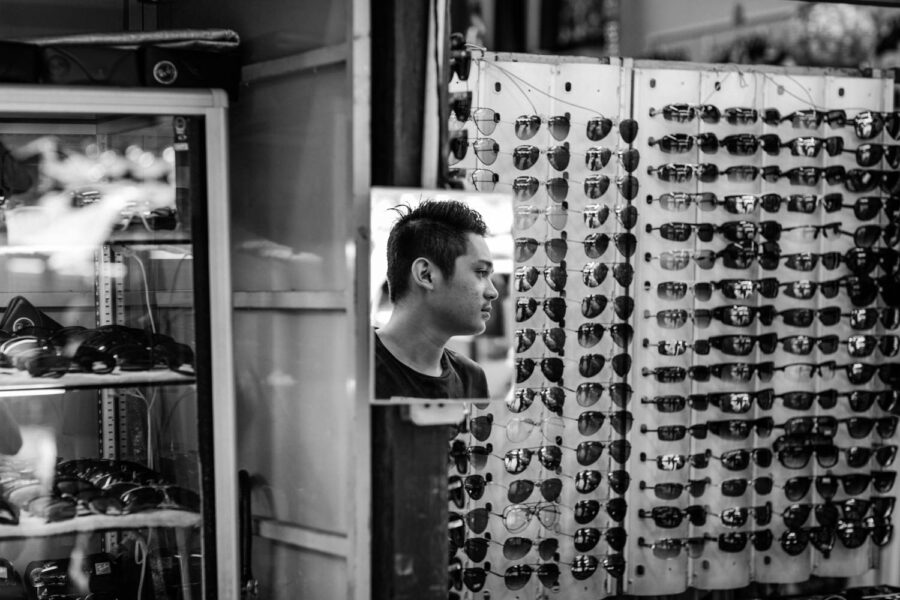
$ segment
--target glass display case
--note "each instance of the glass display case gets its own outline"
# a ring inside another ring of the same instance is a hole
[[[229,598],[237,596],[237,509],[232,376],[225,95],[211,90],[173,92],[137,89],[0,86],[0,399],[0,598],[91,598],[95,600],[142,598]]]

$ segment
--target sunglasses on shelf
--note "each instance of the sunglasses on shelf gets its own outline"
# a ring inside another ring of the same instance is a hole
[[[566,361],[577,363],[578,367],[578,372],[583,378],[596,377],[606,364],[606,358],[600,354],[585,354],[576,359],[570,359],[566,357],[547,357],[538,359],[528,358],[515,358],[516,382],[522,383],[528,380],[538,365],[544,377],[550,382],[557,383],[563,379]],[[622,377],[630,367],[630,356],[627,362],[624,358],[619,358],[619,363],[628,363],[616,365],[619,370],[625,369],[623,373],[616,373]],[[620,357],[629,355],[616,355]],[[616,362],[611,359],[611,363]]]
[[[884,497],[884,501],[873,504],[870,499],[863,499],[854,497],[839,501],[832,500],[841,488],[849,496],[857,496],[863,493],[869,486],[872,477],[865,473],[850,473],[843,475],[798,476],[789,478],[779,487],[783,488],[787,499],[792,502],[797,502],[807,496],[814,483],[816,492],[825,502],[832,502],[836,507],[840,508],[844,518],[862,519],[868,512],[871,505],[873,509],[873,513],[885,519],[886,514],[893,510],[894,497]],[[871,500],[881,500],[882,497],[876,497]]]
[[[529,553],[533,546],[538,549],[539,556],[544,560],[552,560],[558,551],[558,540],[554,538],[546,538],[532,541],[531,539],[519,537],[511,537],[499,542],[492,539],[490,533],[485,533],[483,537],[467,538],[461,548],[472,562],[482,562],[486,557],[490,544],[502,545],[504,557],[510,560],[519,560]],[[455,553],[460,548],[454,548],[451,543],[451,551]],[[513,555],[517,558],[509,558]]]
[[[877,307],[857,308],[853,308],[847,313],[840,314],[840,317],[847,317],[851,328],[862,331],[871,329],[879,324],[887,330],[894,330],[900,327],[900,308],[892,306],[881,308]]]
[[[476,169],[451,169],[449,176],[451,180],[465,180],[468,172],[468,179],[476,190],[482,192],[493,192],[498,185],[511,187],[516,200],[522,201],[531,199],[542,186],[546,187],[548,195],[554,202],[562,203],[567,199],[569,188],[569,182],[567,178],[561,176],[549,178],[542,182],[535,177],[523,175],[515,177],[512,183],[501,182],[500,175],[493,171],[482,168]]]
[[[744,414],[750,411],[756,401],[761,410],[767,410],[771,408],[773,403],[772,389],[768,389],[755,392],[723,392],[704,394],[692,394],[688,396],[688,403],[693,410],[705,411],[710,404],[725,413],[734,414]],[[769,424],[765,420],[754,423],[748,423],[746,427],[755,424],[759,435],[766,434],[765,427]]]
[[[588,552],[594,549],[602,538],[614,551],[621,552],[624,548],[627,537],[627,533],[623,526],[612,526],[604,529],[600,529],[592,527],[583,527],[579,528],[572,534],[568,534],[559,532],[559,535],[564,535],[573,538],[573,545],[576,551],[581,552]]]
[[[559,565],[555,563],[541,563],[534,566],[527,564],[511,565],[502,573],[490,571],[490,563],[485,563],[485,567],[467,567],[462,569],[460,576],[463,585],[471,592],[479,592],[484,588],[488,573],[502,578],[507,589],[513,591],[524,588],[531,579],[531,575],[536,573],[539,581],[548,589],[556,589],[560,573]]]
[[[546,316],[553,322],[560,323],[564,320],[567,310],[567,302],[580,304],[582,316],[589,319],[598,318],[610,303],[609,297],[601,294],[590,294],[579,301],[561,297],[544,298],[539,302],[537,298],[531,297],[520,297],[516,299],[516,322],[524,322],[531,318],[540,305],[543,309]],[[630,318],[634,308],[634,300],[629,296],[617,296],[612,299],[611,305],[617,317],[624,320]],[[532,282],[530,267],[524,267],[519,279],[520,270],[516,270],[515,289],[521,292],[530,290],[536,280],[536,276]]]
[[[783,171],[779,166],[766,166],[759,170],[759,174],[766,182],[776,183],[781,179],[787,179],[791,185],[815,186],[823,177],[825,182],[831,185],[847,181],[849,177],[847,170],[840,165],[826,167],[807,166],[795,167]]]
[[[609,456],[615,461],[620,464],[625,464],[630,456],[632,447],[630,442],[625,439],[616,439],[608,442],[603,442],[595,440],[588,440],[581,442],[574,448],[566,448],[575,451],[577,464],[584,466],[589,466],[597,462],[600,458],[604,450],[608,449]],[[630,429],[632,421],[631,413],[625,415],[627,423],[622,429]]]
[[[893,525],[885,520],[870,517],[862,521],[843,519],[839,520],[836,525],[835,532],[837,538],[846,548],[853,549],[862,546],[870,536],[872,541],[877,546],[885,546],[892,540]]]
[[[878,165],[883,159],[893,169],[900,167],[900,145],[894,145],[871,143],[860,144],[857,148],[844,149],[843,152],[853,154],[857,164],[862,167],[872,167]]]
[[[874,269],[880,267],[885,274],[891,274],[895,272],[900,254],[895,250],[883,247],[854,247],[849,249],[841,256],[841,260],[854,275],[867,275],[872,273]]]
[[[858,138],[865,140],[876,138],[883,131],[887,131],[891,138],[896,139],[900,133],[900,114],[895,112],[863,111],[855,115],[852,120],[847,121],[845,116],[845,123],[841,124],[851,123]]]
[[[625,435],[630,432],[633,424],[633,416],[631,412],[624,410],[609,412],[604,412],[592,410],[582,412],[576,417],[565,417],[566,419],[575,420],[580,434],[584,436],[591,436],[598,432],[605,422],[608,420],[613,431],[620,435]]]
[[[564,171],[568,166],[571,159],[568,142],[562,145],[554,146],[547,148],[540,148],[534,145],[524,145],[516,146],[512,152],[512,156],[513,166],[519,170],[527,170],[534,166],[537,162],[541,155],[545,155],[550,166],[557,171]]]
[[[517,138],[524,141],[532,139],[538,132],[544,123],[551,136],[557,141],[564,141],[569,134],[571,126],[571,114],[567,114],[542,117],[538,115],[521,115],[516,118],[514,122],[514,132]]]
[[[627,173],[631,173],[635,171],[639,165],[640,161],[640,153],[637,148],[612,149],[601,146],[589,147],[584,154],[585,158],[585,167],[590,171],[599,171],[608,165],[614,155]]]
[[[514,504],[520,504],[525,502],[531,496],[535,489],[539,490],[541,497],[547,502],[554,502],[558,501],[562,490],[563,484],[562,480],[557,477],[539,480],[520,479],[512,481],[507,489],[507,497],[508,501]]]
[[[555,141],[564,141],[571,131],[573,123],[569,113],[559,115],[548,116],[532,115],[521,115],[511,122],[503,122],[512,125],[516,137],[523,141],[532,139],[544,124]],[[471,92],[451,92],[451,110],[457,120],[463,122],[472,120],[480,133],[484,135],[491,135],[501,121],[501,114],[490,108],[472,108],[471,103]],[[611,119],[595,115],[582,124],[585,129],[585,136],[591,141],[601,141],[612,131],[614,123]],[[633,129],[636,135],[636,127],[623,120],[620,124],[623,140],[627,138]],[[632,142],[635,135],[631,135]]]
[[[509,450],[501,457],[504,462],[504,466],[508,474],[514,475],[522,473],[530,466],[532,459],[536,456],[541,466],[546,469],[553,472],[559,473],[562,456],[562,450],[559,446],[551,445],[529,448],[518,448]]]
[[[555,297],[545,298],[541,300],[533,297],[517,297],[515,307],[515,320],[520,323],[529,320],[536,312],[538,307],[542,307],[545,315],[552,321],[558,323],[562,322],[565,317],[567,309],[567,299],[560,297]],[[517,291],[526,291],[531,288],[519,289],[517,286]]]
[[[755,550],[762,552],[767,551],[771,546],[773,539],[773,534],[769,529],[754,531],[727,532],[716,535],[705,534],[701,536],[686,538],[666,538],[650,543],[646,542],[642,536],[638,540],[638,546],[650,549],[656,558],[666,560],[678,558],[683,550],[689,558],[697,558],[701,556],[708,542],[716,542],[719,550],[728,553],[742,552],[749,542]]]
[[[757,317],[762,325],[770,325],[777,313],[773,305],[752,306],[736,304],[721,306],[711,309],[696,309],[692,311],[691,317],[697,327],[702,328],[708,327],[713,319],[717,320],[726,325],[737,327],[748,327],[752,325]],[[666,309],[675,312],[659,311],[656,315],[658,325],[663,326],[660,320],[667,321],[674,318],[678,318],[678,309]]]
[[[658,260],[661,268],[665,270],[681,270],[686,268],[692,259],[698,267],[705,270],[712,269],[720,258],[724,267],[731,269],[746,269],[756,260],[760,253],[758,245],[752,242],[743,242],[739,243],[731,242],[721,251],[705,250],[694,251],[686,250],[670,250],[654,255],[648,252],[643,256],[646,262]]]
[[[585,382],[578,385],[576,389],[576,402],[581,406],[586,408],[595,405],[601,398],[605,389],[608,392],[610,399],[617,407],[622,408],[626,407],[629,403],[633,394],[633,390],[629,383],[620,382],[608,384],[605,388],[603,384],[595,382]]]
[[[881,391],[855,390],[842,392],[832,389],[817,392],[807,391],[792,391],[775,394],[771,388],[752,392],[727,392],[704,394],[692,394],[687,397],[672,395],[641,399],[642,404],[654,404],[659,412],[679,412],[689,405],[693,410],[704,411],[711,404],[726,413],[746,413],[752,408],[754,401],[758,403],[761,410],[770,410],[776,399],[781,400],[785,408],[792,410],[805,411],[810,409],[815,401],[825,410],[835,407],[839,398],[847,398],[852,410],[859,412],[867,411],[877,399],[882,408],[896,405],[895,394],[892,390]]]
[[[592,200],[600,199],[610,187],[610,178],[606,175],[591,175],[580,181],[570,180],[565,172],[562,176],[549,178],[542,183],[532,176],[522,176],[516,177],[512,185],[514,193],[518,199],[527,199],[532,198],[542,184],[547,187],[548,195],[554,202],[563,202],[568,196],[570,189],[570,183],[581,183],[585,198]],[[582,212],[584,216],[584,222],[590,226],[596,220],[598,215],[593,215],[591,211],[592,207],[586,207]]]
[[[885,357],[893,357],[897,355],[900,350],[900,337],[893,335],[881,335],[881,336],[857,334],[840,341],[841,344],[846,345],[848,354],[853,357],[867,357],[872,355],[877,347],[880,354]]]
[[[773,451],[769,448],[753,448],[749,449],[741,448],[726,451],[718,455],[710,454],[709,457],[719,461],[725,469],[732,471],[741,471],[749,467],[751,461],[757,466],[763,468],[768,468],[771,464],[773,456]]]
[[[559,386],[549,386],[551,387],[529,388],[517,388],[512,398],[507,399],[506,404],[508,410],[513,413],[521,413],[528,409],[533,403],[536,398],[540,398],[546,408],[557,415],[561,415],[566,398],[566,388]]]
[[[741,182],[752,181],[757,178],[768,169],[770,178],[778,167],[764,167],[761,171],[759,167],[748,165],[734,165],[721,170],[715,163],[667,163],[655,167],[647,166],[647,175],[655,174],[659,180],[671,183],[685,183],[694,180],[707,183],[717,181],[720,175],[724,175],[729,182]]]
[[[472,92],[454,92],[450,94],[450,106],[451,112],[458,122],[465,122],[472,121],[479,133],[486,136],[491,135],[494,131],[500,122],[500,115],[492,109],[484,107],[472,107]]]
[[[474,474],[463,477],[456,475],[448,476],[448,492],[450,500],[459,508],[465,508],[465,495],[474,500],[478,500],[483,497],[487,484],[491,483],[492,477],[490,473],[484,475],[478,474]]]
[[[549,417],[537,420],[529,418],[513,418],[501,423],[495,423],[493,414],[487,414],[469,418],[468,428],[473,437],[477,440],[482,442],[489,439],[494,427],[504,429],[507,440],[516,443],[524,442],[536,431],[540,432],[542,437],[553,441],[564,432],[565,422],[561,416]]]
[[[584,323],[576,329],[566,329],[559,327],[555,327],[539,331],[532,329],[517,329],[514,336],[516,352],[523,352],[531,348],[539,332],[547,350],[557,353],[564,352],[567,331],[577,333],[577,339],[580,346],[584,348],[591,348],[597,345],[602,339],[606,331],[610,331],[610,336],[614,343],[623,349],[629,347],[633,334],[633,327],[628,323],[616,323],[608,325],[597,323]]]
[[[735,414],[743,414],[749,412],[756,402],[762,410],[768,410],[772,408],[774,401],[773,389],[766,389],[752,392],[720,392],[704,394],[692,394],[688,396],[687,400],[692,409],[700,411],[706,411],[709,405],[714,406],[724,413]]]
[[[468,148],[472,148],[476,158],[482,164],[488,166],[494,164],[500,152],[500,145],[492,138],[477,138],[469,142],[467,130],[460,130],[453,133],[449,139],[449,149],[448,164],[452,166],[464,159],[467,154]]]
[[[783,117],[777,109],[765,109],[762,120],[767,124],[772,125],[788,122],[795,128],[818,129],[823,123],[827,123],[833,128],[842,127],[846,124],[847,118],[846,113],[843,109],[830,110],[808,109],[798,110],[784,116]]]
[[[894,195],[900,192],[900,172],[893,170],[863,169],[848,169],[841,180],[848,191],[856,193],[859,192],[868,192],[877,189],[886,194],[890,195]]]
[[[774,350],[778,335],[774,333],[755,335],[731,334],[715,336],[704,339],[698,339],[691,343],[684,340],[664,340],[652,343],[648,340],[644,339],[644,347],[655,347],[660,355],[667,356],[678,356],[684,354],[688,348],[692,349],[696,354],[705,355],[713,348],[732,356],[748,356],[758,344],[761,352],[770,353]]]
[[[836,465],[839,458],[840,452],[837,446],[827,443],[817,443],[819,444],[791,445],[785,445],[776,451],[774,454],[783,467],[790,469],[804,469],[809,463],[809,462],[814,455],[819,466],[823,468],[830,468]]]
[[[602,472],[592,469],[590,470],[581,470],[576,473],[574,477],[576,492],[583,494],[590,493],[598,489],[603,477]],[[627,490],[630,484],[630,475],[623,469],[619,469],[614,471],[608,472],[607,477],[609,487],[615,494],[624,494]]]
[[[652,484],[642,481],[638,484],[641,490],[652,489],[656,497],[663,500],[674,500],[680,497],[683,492],[687,490],[690,496],[696,498],[701,496],[705,493],[706,487],[712,482],[708,477],[703,479],[689,480],[686,482],[667,482]]]
[[[702,553],[704,545],[704,541],[703,537],[695,538],[666,538],[658,539],[652,542],[647,542],[644,537],[639,537],[637,541],[639,547],[649,549],[656,558],[666,560],[678,558],[683,549],[687,556],[693,558],[699,557]]]
[[[808,355],[817,349],[820,353],[827,354],[831,354],[837,351],[839,344],[839,339],[836,333],[822,336],[794,335],[778,338],[777,342],[782,348],[786,352],[797,355]]]
[[[573,209],[569,209],[568,203],[563,202],[558,204],[552,204],[545,207],[541,207],[530,205],[520,205],[515,207],[514,222],[514,229],[519,230],[525,230],[530,228],[543,218],[546,223],[559,232],[565,229],[568,221],[568,215],[570,211],[577,213],[581,212]]]
[[[709,381],[710,377],[715,377],[724,381],[737,382],[749,382],[755,374],[762,382],[771,380],[775,366],[771,361],[759,363],[723,363],[711,365],[694,365],[688,368],[680,367],[658,367],[654,369],[643,367],[640,374],[646,377],[654,377],[659,383],[680,383],[688,377],[695,381]]]
[[[822,195],[812,194],[792,194],[784,196],[772,193],[759,195],[753,194],[727,195],[721,201],[708,191],[697,195],[709,194],[712,198],[701,198],[695,201],[699,209],[707,211],[712,210],[717,206],[722,206],[729,212],[736,214],[750,214],[761,208],[768,213],[778,213],[783,205],[788,212],[811,214],[821,207],[826,213],[832,213],[842,209],[853,209],[855,218],[865,221],[875,218],[883,208],[888,217],[895,219],[900,206],[900,198],[893,196],[884,199],[877,196],[858,197],[853,203],[844,203],[843,193],[830,193]],[[665,193],[659,200],[661,206],[670,210],[686,210],[686,208],[679,208],[685,204],[676,198],[662,200]]]
[[[580,272],[582,276],[581,278],[584,285],[590,288],[598,287],[604,282],[609,274],[612,273],[613,279],[622,287],[626,288],[630,286],[633,281],[634,271],[634,267],[630,263],[620,262],[607,263],[605,262],[589,262],[581,268],[572,272]]]
[[[706,522],[707,512],[705,507],[701,505],[694,505],[681,508],[674,506],[655,506],[648,510],[642,508],[638,510],[638,518],[647,519],[652,519],[656,526],[669,529],[679,527],[686,517],[693,526],[703,526]]]
[[[784,530],[779,539],[781,547],[788,556],[797,556],[802,553],[811,545],[825,555],[829,555],[835,543],[835,533],[833,528],[829,528],[818,526]]]
[[[772,505],[770,501],[763,505],[746,507],[732,507],[724,509],[718,513],[710,511],[709,515],[716,517],[727,527],[742,527],[747,524],[751,516],[756,526],[766,526],[771,522],[772,512]]]
[[[648,143],[651,147],[658,146],[661,151],[668,153],[685,153],[691,151],[695,144],[700,151],[707,153],[715,153],[721,148],[735,156],[751,156],[761,149],[768,154],[777,155],[781,148],[788,148],[794,156],[817,157],[823,147],[829,156],[836,156],[844,150],[843,138],[836,136],[824,138],[806,136],[784,141],[776,134],[755,135],[747,133],[726,135],[720,138],[715,133],[706,132],[696,135],[680,133],[666,135],[659,139],[649,138]]]
[[[757,254],[760,267],[765,270],[774,270],[782,266],[795,271],[808,272],[815,270],[820,263],[827,270],[834,270],[840,266],[842,258],[841,253],[835,251],[822,253],[807,252],[783,254],[777,248],[768,248]]]
[[[516,536],[508,537],[501,542],[490,539],[489,534],[486,534],[487,542],[484,546],[485,548],[485,554],[480,556],[482,561],[485,556],[488,544],[491,543],[502,545],[502,550],[504,558],[511,560],[520,560],[529,554],[532,549],[536,549],[541,559],[547,561],[551,561],[558,556],[559,542],[558,538],[540,538],[534,539]],[[473,559],[474,562],[482,562],[479,560]]]
[[[754,108],[744,107],[729,107],[721,110],[716,106],[709,104],[672,103],[666,105],[659,109],[655,108],[649,108],[649,116],[654,117],[660,114],[665,120],[682,123],[690,122],[697,119],[710,124],[718,124],[723,117],[728,124],[736,125],[753,124],[760,118],[760,111]],[[770,114],[771,109],[767,109],[762,115]]]
[[[763,417],[758,419],[744,420],[736,419],[713,421],[686,426],[682,425],[663,425],[656,428],[649,428],[644,425],[641,426],[641,433],[648,433],[655,432],[660,441],[679,441],[689,434],[696,439],[706,439],[708,432],[726,440],[746,440],[754,430],[759,437],[766,437],[771,433],[773,425],[772,417]]]
[[[621,256],[628,258],[634,255],[637,243],[636,237],[631,232],[611,233],[590,233],[582,240],[570,240],[574,243],[580,243],[583,247],[584,254],[587,258],[596,259],[604,255],[609,246],[611,241]],[[569,240],[564,236],[542,241],[529,237],[519,237],[514,240],[514,258],[516,262],[526,262],[534,256],[538,248],[542,245],[549,260],[555,263],[559,263],[567,257]]]
[[[648,456],[644,452],[640,453],[639,458],[641,462],[655,462],[659,470],[671,471],[683,469],[688,463],[695,468],[704,468],[708,466],[711,455],[709,451],[692,454],[666,454],[654,457]]]
[[[724,480],[717,484],[720,489],[723,496],[730,497],[739,497],[744,495],[748,489],[753,489],[754,493],[758,495],[767,495],[771,493],[774,483],[771,477],[764,476],[753,478],[733,478]],[[746,518],[741,525],[746,523]]]

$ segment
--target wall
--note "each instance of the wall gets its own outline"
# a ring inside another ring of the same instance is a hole
[[[359,513],[357,484],[369,484],[356,473],[362,467],[368,470],[366,438],[354,434],[367,417],[356,410],[354,380],[356,344],[353,324],[352,229],[354,204],[361,187],[356,173],[368,173],[368,137],[353,139],[368,120],[356,116],[354,98],[365,98],[365,87],[352,92],[352,3],[279,0],[234,1],[196,0],[172,5],[167,17],[173,27],[219,27],[235,29],[242,37],[244,82],[230,115],[230,145],[236,382],[238,397],[238,466],[251,472],[255,531],[252,568],[263,598],[347,598],[367,590],[368,565],[355,563]],[[364,41],[367,31],[355,38]]]
[[[318,599],[368,597],[368,542],[356,533],[368,528],[368,411],[356,409],[355,375],[358,349],[353,323],[355,210],[368,193],[369,152],[367,75],[368,2],[295,0],[198,0],[141,4],[141,0],[0,0],[0,39],[85,33],[185,28],[228,28],[241,34],[244,85],[229,111],[236,381],[239,422],[237,468],[248,469],[253,481],[254,542],[253,571],[260,584],[260,597],[271,599],[303,597]]]
[[[696,35],[713,33],[734,28],[736,15],[745,24],[776,21],[796,12],[801,3],[778,0],[627,0],[621,2],[621,43],[623,56],[642,57],[659,45],[681,40],[689,40]]]
[[[120,31],[126,19],[122,0],[86,0],[75,3],[64,0],[4,0],[0,5],[0,39],[16,39],[30,37],[105,31]]]

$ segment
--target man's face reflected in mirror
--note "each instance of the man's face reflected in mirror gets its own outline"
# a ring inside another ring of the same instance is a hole
[[[404,398],[483,400],[491,397],[484,361],[490,365],[489,375],[495,380],[499,371],[495,340],[504,340],[506,327],[502,326],[503,304],[497,285],[497,252],[492,245],[496,238],[479,211],[466,201],[425,199],[417,203],[396,202],[381,206],[380,228],[386,240],[383,249],[378,251],[386,260],[384,274],[391,309],[384,319],[373,323],[375,359],[375,399]],[[503,235],[509,230],[511,215],[509,203],[483,205],[507,218],[499,224]],[[509,267],[511,254],[499,252],[501,263]],[[505,387],[505,380],[497,388]]]
[[[486,327],[486,322],[491,318],[493,302],[498,298],[499,294],[492,281],[493,269],[492,256],[484,237],[473,233],[468,233],[467,252],[455,258],[453,275],[448,277],[437,271],[433,279],[434,291],[427,298],[435,326],[444,330],[449,336],[460,335],[474,335],[482,333]]]

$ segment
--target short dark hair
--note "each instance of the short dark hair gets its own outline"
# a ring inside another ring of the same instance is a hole
[[[387,242],[387,277],[390,299],[394,303],[408,292],[410,271],[413,261],[420,257],[427,258],[439,268],[444,276],[451,277],[454,273],[455,262],[458,257],[466,253],[469,233],[486,236],[487,228],[479,212],[460,201],[450,200],[443,201],[425,200],[413,210],[408,204],[394,208],[401,216],[393,225]]]

